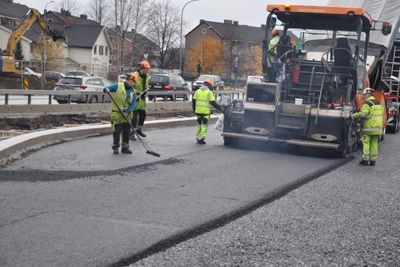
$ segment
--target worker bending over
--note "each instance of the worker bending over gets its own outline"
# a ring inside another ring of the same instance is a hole
[[[123,111],[128,120],[132,120],[132,116],[133,112],[136,102],[136,95],[133,88],[138,81],[138,77],[134,74],[127,76],[127,77],[125,82],[117,83],[109,85],[107,88],[103,88],[105,93],[113,92],[114,93],[113,97],[111,115],[112,130],[113,136],[113,143],[112,148],[114,154],[119,154],[119,150],[121,135],[122,133],[122,146],[121,153],[128,154],[132,154],[132,152],[129,148],[129,139],[130,127],[129,123],[120,112],[118,106],[122,112]]]
[[[198,124],[196,138],[198,144],[206,144],[205,139],[206,134],[208,129],[208,124],[210,117],[211,112],[210,105],[214,106],[216,109],[221,110],[221,108],[215,101],[215,97],[212,91],[213,83],[211,80],[206,80],[201,86],[195,93],[193,97],[193,110],[197,117]]]
[[[383,133],[383,108],[379,102],[372,96],[373,89],[367,88],[363,90],[364,104],[359,112],[352,115],[352,118],[356,120],[358,119],[362,119],[362,136],[363,152],[362,159],[360,162],[361,165],[369,165],[374,166],[378,157],[378,144],[380,137]]]
[[[139,69],[134,73],[138,76],[138,81],[134,87],[136,94],[140,95],[137,101],[133,114],[132,125],[135,127],[136,133],[142,137],[146,137],[142,130],[145,121],[146,115],[146,92],[143,92],[148,89],[149,85],[150,77],[149,73],[150,65],[148,61],[144,60],[139,63]],[[131,133],[131,139],[134,140],[136,139],[134,133]]]

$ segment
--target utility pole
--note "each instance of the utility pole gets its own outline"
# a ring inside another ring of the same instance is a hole
[[[183,74],[182,61],[182,51],[183,27],[183,15],[185,7],[189,4],[196,1],[200,1],[198,0],[191,0],[187,2],[186,2],[183,7],[181,13],[180,31],[180,41],[179,58],[179,68],[180,74]]]

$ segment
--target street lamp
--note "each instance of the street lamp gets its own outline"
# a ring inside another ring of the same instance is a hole
[[[47,54],[46,48],[47,38],[45,37],[43,48],[44,52],[43,50],[42,65],[42,75],[41,77],[42,89],[44,89],[44,83],[45,79],[44,75],[46,66]],[[47,23],[47,6],[50,4],[55,2],[56,1],[52,0],[48,2],[47,2],[44,9],[44,15],[46,23]]]
[[[187,2],[186,2],[183,7],[181,13],[180,33],[180,42],[179,59],[179,69],[181,75],[182,73],[182,37],[183,19],[183,15],[185,7],[189,4],[196,1],[200,1],[198,0],[191,0]]]

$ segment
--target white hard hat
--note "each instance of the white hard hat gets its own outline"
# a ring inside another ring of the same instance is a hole
[[[372,94],[373,93],[373,89],[371,88],[365,88],[363,91],[363,95],[368,94]]]

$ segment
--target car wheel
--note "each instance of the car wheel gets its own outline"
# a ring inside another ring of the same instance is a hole
[[[98,97],[96,96],[91,96],[89,100],[89,103],[98,103]]]
[[[149,101],[152,101],[153,100],[153,96],[148,96]]]

